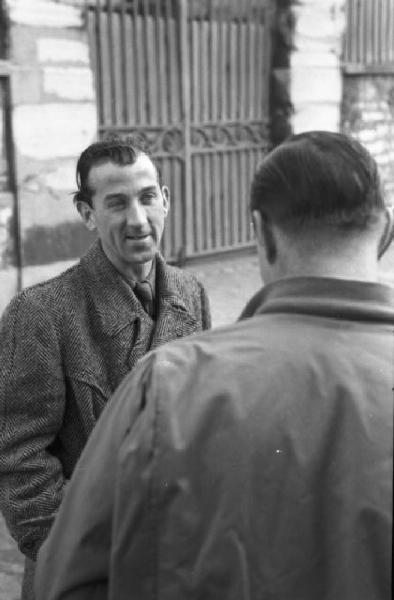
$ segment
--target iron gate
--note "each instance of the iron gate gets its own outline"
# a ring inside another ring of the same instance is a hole
[[[172,202],[163,241],[163,251],[168,260],[179,260],[253,245],[247,202],[250,180],[259,159],[268,146],[268,95],[270,52],[270,0],[103,0],[97,0],[87,6],[87,20],[95,74],[99,114],[99,136],[114,132],[138,135],[147,141],[171,192]]]

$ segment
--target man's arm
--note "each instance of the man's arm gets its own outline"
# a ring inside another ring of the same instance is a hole
[[[135,423],[145,404],[145,391],[153,355],[141,360],[132,374],[126,377],[104,410],[87,443],[68,486],[62,505],[49,536],[41,549],[38,557],[36,577],[36,596],[42,600],[84,600],[88,598],[93,600],[108,600],[108,583],[112,545],[113,511],[116,500],[118,472],[118,454],[126,436],[133,435]],[[141,489],[136,489],[134,496],[140,498]]]
[[[10,531],[24,554],[33,559],[46,536],[62,499],[64,480],[61,464],[48,450],[62,424],[65,400],[65,390],[59,346],[54,326],[45,310],[21,294],[11,302],[0,323],[0,506]]]

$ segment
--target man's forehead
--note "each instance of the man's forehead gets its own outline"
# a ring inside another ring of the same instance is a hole
[[[90,170],[88,177],[89,183],[93,188],[98,185],[103,184],[110,185],[121,184],[123,183],[128,184],[133,182],[138,179],[139,181],[143,179],[152,183],[158,183],[158,173],[156,167],[148,156],[144,154],[139,154],[134,163],[124,165],[120,165],[112,161],[108,160],[93,165]]]

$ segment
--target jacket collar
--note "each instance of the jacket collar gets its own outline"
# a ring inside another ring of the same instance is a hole
[[[285,279],[269,284],[258,293],[254,300],[254,315],[277,312],[306,314],[353,320],[368,320],[394,323],[394,288],[384,284],[328,278],[307,277]]]
[[[135,295],[132,288],[108,259],[102,249],[100,241],[96,240],[85,256],[81,258],[80,264],[84,275],[84,284],[99,316],[104,331],[111,335],[116,335],[126,326],[138,319],[150,319],[142,307]],[[166,314],[168,319],[168,314],[175,312],[178,317],[173,320],[178,322],[187,316],[187,320],[191,319],[183,298],[186,292],[185,284],[178,270],[168,266],[161,254],[156,254],[156,294],[159,306],[157,319],[160,320],[162,313]]]

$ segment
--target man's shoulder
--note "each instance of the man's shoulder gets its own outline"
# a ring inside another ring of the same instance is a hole
[[[260,348],[262,343],[269,345],[270,327],[267,331],[267,336],[264,340],[262,334],[264,327],[260,316],[255,323],[256,319],[250,319],[197,333],[179,340],[169,342],[154,352],[153,363],[156,365],[172,363],[178,367],[181,363],[190,363],[195,360],[200,366],[204,361],[204,357],[208,357],[211,364],[216,361],[225,363],[230,359],[240,362],[248,360],[248,351],[256,346]]]
[[[66,270],[51,278],[27,287],[20,291],[11,301],[6,310],[13,310],[24,306],[33,308],[35,306],[43,310],[47,310],[51,311],[55,308],[58,312],[60,306],[64,304],[69,306],[72,298],[78,296],[78,290],[80,290],[80,284],[81,280],[80,273],[80,263],[78,262]]]

